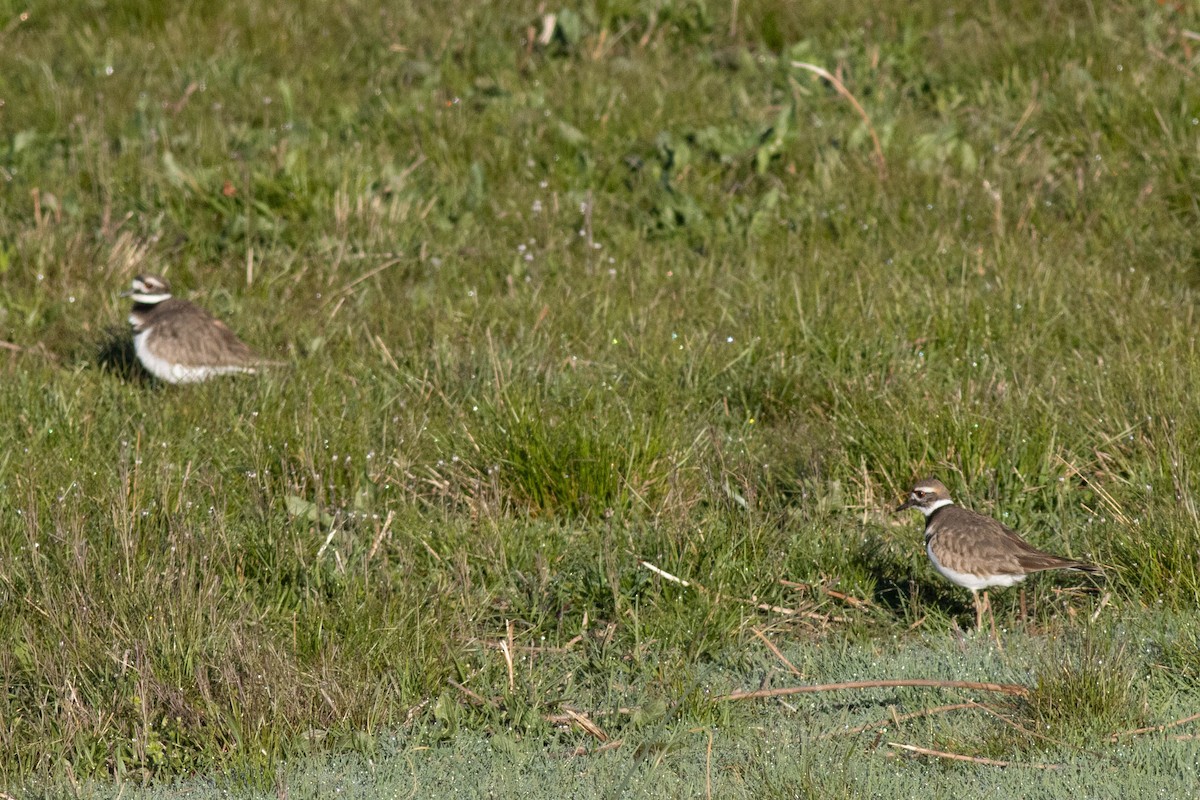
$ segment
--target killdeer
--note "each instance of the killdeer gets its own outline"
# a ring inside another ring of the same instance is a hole
[[[1056,556],[1039,550],[1028,544],[1014,531],[992,518],[954,504],[945,485],[931,478],[917,482],[896,512],[916,507],[925,517],[925,534],[926,552],[935,569],[951,582],[971,590],[976,612],[977,630],[982,626],[982,612],[985,605],[990,609],[986,589],[995,586],[1011,586],[1025,579],[1031,573],[1054,569],[1064,569],[1102,575],[1101,568],[1084,562]],[[980,603],[979,590],[984,590],[984,602]]]
[[[137,357],[146,370],[159,379],[173,384],[201,382],[213,376],[236,373],[254,373],[258,367],[270,364],[260,358],[223,323],[195,304],[173,296],[166,281],[156,275],[141,275],[133,279],[131,289],[121,295],[132,298],[133,305],[129,320],[134,332],[134,346]]]

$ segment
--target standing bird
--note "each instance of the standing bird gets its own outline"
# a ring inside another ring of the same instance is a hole
[[[256,372],[257,368],[271,364],[259,357],[223,323],[195,304],[173,296],[166,281],[156,275],[141,275],[133,279],[131,289],[121,294],[134,300],[129,319],[133,329],[135,354],[146,370],[159,379],[174,384],[200,382],[217,375]]]
[[[937,571],[951,582],[971,590],[975,606],[977,629],[981,628],[983,607],[991,608],[986,589],[995,586],[1011,586],[1022,581],[1031,573],[1054,569],[1074,570],[1096,575],[1104,574],[1099,567],[1080,561],[1059,557],[1039,550],[1027,543],[1014,531],[992,518],[954,504],[945,485],[930,477],[915,484],[904,503],[897,508],[897,512],[912,508],[920,510],[925,517],[925,539],[927,555]],[[984,589],[984,600],[981,605],[978,593]]]

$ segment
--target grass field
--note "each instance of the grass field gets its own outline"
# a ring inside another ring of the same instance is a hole
[[[596,0],[559,8],[528,3],[105,1],[29,4],[0,0],[0,783],[12,797],[326,796],[1055,797],[1182,796],[1199,782],[1200,638],[1200,371],[1196,311],[1200,295],[1200,11],[1186,3]],[[1107,578],[1047,574],[993,596],[1003,647],[974,631],[970,594],[942,580],[924,558],[919,515],[890,513],[913,477],[939,475],[963,504],[997,516],[1042,548],[1103,564]],[[285,368],[188,387],[157,385],[132,362],[123,291],[136,273],[161,273]],[[1018,684],[1022,693],[889,686],[737,701],[732,691],[899,678]]]

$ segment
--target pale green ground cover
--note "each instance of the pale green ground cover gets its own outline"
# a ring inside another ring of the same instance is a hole
[[[571,7],[549,47],[530,45],[542,22],[534,4],[96,2],[29,7],[0,0],[0,455],[0,775],[12,794],[329,796],[442,795],[691,796],[724,796],[1175,796],[1197,784],[1195,722],[1110,743],[1110,733],[1175,721],[1200,709],[1200,551],[1196,323],[1200,108],[1195,9],[1167,4],[967,4],[600,2]],[[923,558],[918,518],[888,513],[910,478],[937,473],[964,503],[1000,516],[1042,547],[1105,564],[1108,580],[1044,576],[994,598],[1006,648],[955,631],[971,619],[969,596],[939,579]],[[147,382],[130,362],[122,289],[137,272],[161,272],[270,356],[293,364],[265,375],[178,389]],[[904,677],[1017,682],[1033,688],[1028,700],[929,690],[880,690],[729,703],[713,697],[741,687]],[[988,704],[848,737],[823,735],[968,697]],[[888,741],[1062,770],[914,760]],[[554,724],[569,708],[585,713],[622,745],[604,751],[581,727]],[[869,129],[844,97],[793,61],[836,71],[872,121]],[[779,580],[825,585],[872,603],[867,610]],[[765,631],[802,674],[794,676],[753,631]],[[644,559],[696,585],[684,589],[638,565]]]

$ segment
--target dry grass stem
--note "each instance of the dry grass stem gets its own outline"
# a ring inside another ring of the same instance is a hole
[[[870,601],[858,598],[833,589],[821,583],[808,583],[792,581],[785,579],[779,579],[779,583],[785,587],[806,590],[815,590],[846,603],[856,608],[869,609],[874,607]]]
[[[648,561],[643,560],[639,560],[638,564],[664,579],[686,587],[693,586],[690,582],[680,578],[660,568]],[[703,590],[698,584],[695,588]]]
[[[622,746],[625,741],[621,739],[609,741],[594,749],[589,749],[583,746],[579,746],[572,751],[571,755],[576,757],[596,755],[616,749]]]
[[[382,542],[386,537],[390,529],[395,517],[395,511],[389,509],[382,527],[373,540],[372,545],[368,553],[367,560],[368,564],[372,560],[379,548]]]
[[[1051,764],[1033,764],[1017,763],[988,758],[935,750],[918,746],[892,742],[887,742],[888,746],[922,755],[940,758],[1000,767],[1019,766],[1049,770],[1061,768],[1061,765]]]
[[[923,717],[960,710],[969,709],[986,708],[982,705],[973,702],[960,703],[938,706],[900,715],[892,715],[885,719],[861,725],[841,731],[834,731],[823,734],[819,738],[828,738],[840,736],[852,735],[890,725],[896,725],[902,722]]]
[[[1014,684],[960,681],[947,681],[927,679],[896,679],[892,680],[860,681],[793,687],[783,687],[772,689],[734,692],[714,698],[719,701],[730,701],[785,696],[796,694],[880,688],[925,688],[958,689],[993,692],[1015,696],[1027,696],[1030,691],[1027,687]]]
[[[496,701],[487,699],[460,683],[452,679],[448,679],[447,682],[467,697],[469,701],[476,705],[495,708],[497,704]]]
[[[566,707],[564,711],[569,716],[584,730],[602,743],[607,742],[609,738],[607,734],[592,720],[582,713]]]
[[[1118,741],[1121,737],[1142,735],[1149,733],[1160,732],[1195,721],[1200,720],[1200,713],[1196,713],[1183,718],[1179,719],[1163,724],[1114,733],[1109,735],[1108,741],[1113,742]]]
[[[880,140],[871,121],[869,116],[856,98],[837,77],[822,67],[809,63],[797,61],[792,61],[791,66],[809,71],[828,81],[835,89],[841,95],[851,104],[866,126],[874,146],[874,155],[879,176],[881,180],[887,177],[887,166]]]
[[[759,629],[751,627],[751,631],[760,639],[761,639],[776,657],[796,676],[802,677],[802,673],[788,660],[774,643]]]

